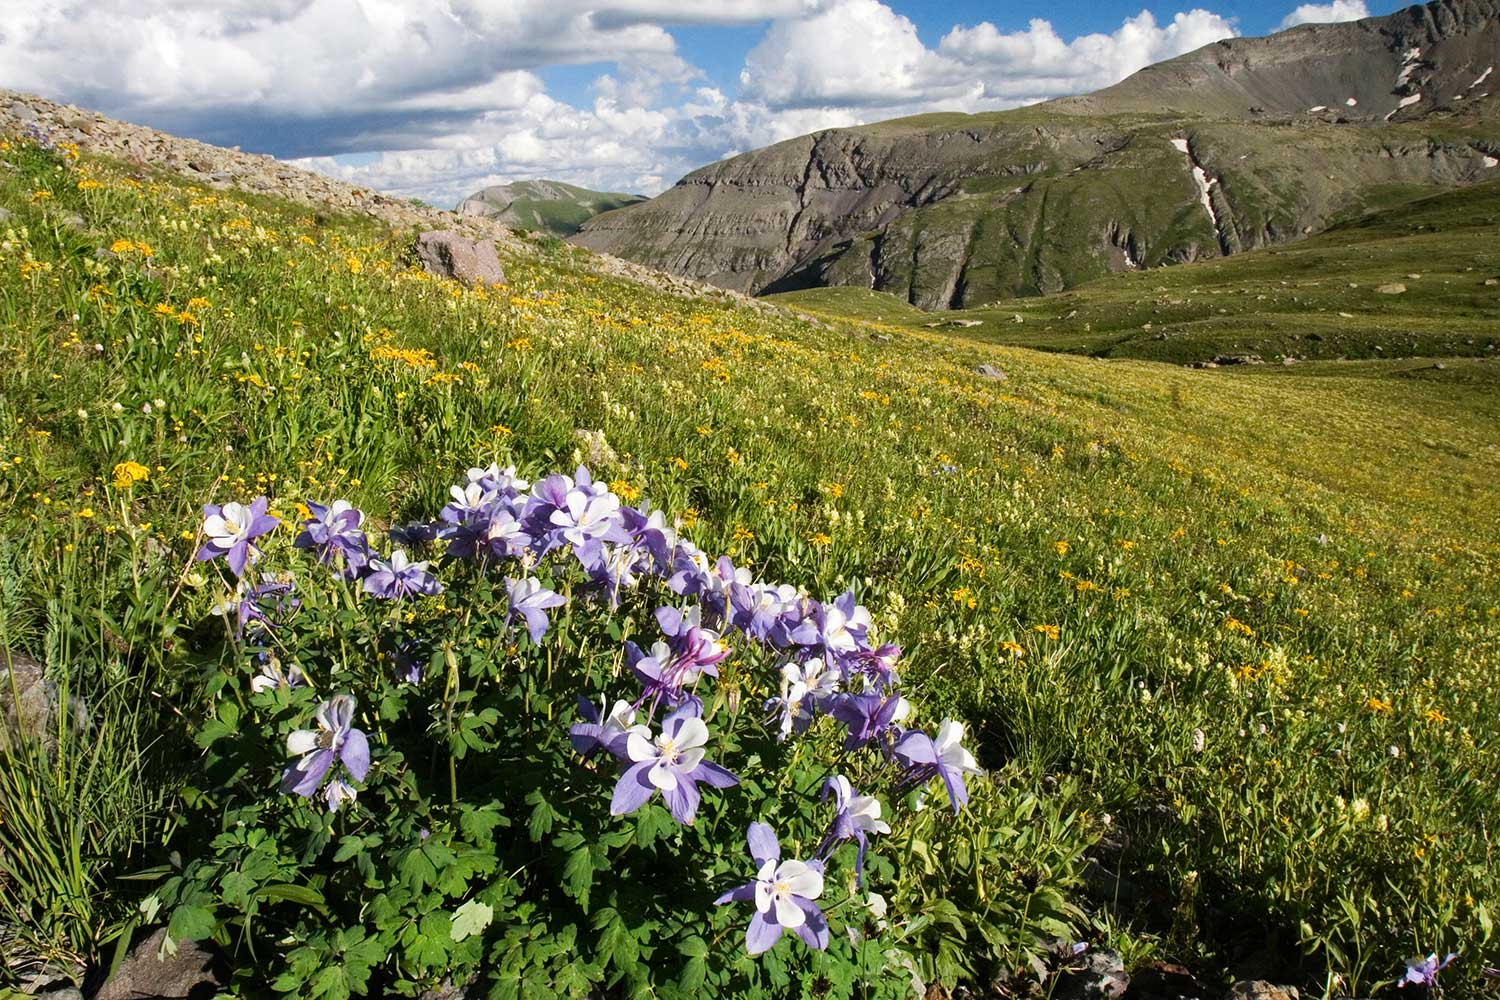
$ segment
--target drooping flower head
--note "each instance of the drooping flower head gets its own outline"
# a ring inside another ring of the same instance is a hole
[[[638,725],[629,729],[625,749],[629,764],[619,778],[612,798],[611,813],[619,816],[635,811],[660,791],[674,818],[685,825],[692,822],[701,798],[697,783],[702,782],[721,789],[738,784],[738,777],[704,758],[704,748],[708,740],[708,729],[698,714],[698,705],[689,703],[665,718],[660,733],[653,738],[648,726]]]
[[[250,686],[252,693],[258,693],[281,688],[290,689],[306,685],[307,680],[299,665],[295,663],[286,666],[273,652],[266,651],[257,655],[259,670],[256,676],[251,679]]]
[[[814,901],[821,895],[824,887],[823,864],[819,861],[780,860],[780,848],[775,834],[767,824],[753,821],[748,828],[747,840],[751,856],[758,868],[754,880],[723,894],[715,901],[717,906],[733,902],[752,902],[756,905],[747,930],[746,945],[749,955],[758,955],[773,947],[785,929],[792,929],[811,949],[825,950],[830,940],[827,919]]]
[[[336,762],[340,762],[355,781],[363,781],[370,768],[370,751],[366,734],[352,725],[356,704],[354,696],[342,694],[320,704],[316,712],[317,730],[296,730],[287,736],[287,753],[301,756],[300,760],[285,769],[281,785],[282,791],[308,798],[314,795]],[[336,811],[341,804],[355,799],[355,790],[336,774],[324,794],[330,812]]]
[[[364,582],[364,590],[378,598],[399,600],[410,596],[434,596],[441,593],[443,588],[434,576],[426,570],[429,564],[425,561],[412,562],[403,550],[395,548],[388,562],[372,558],[369,565],[370,572]]]
[[[213,614],[225,617],[234,616],[236,621],[234,635],[237,640],[243,638],[247,630],[263,635],[274,628],[273,616],[295,610],[301,602],[289,596],[294,586],[289,573],[283,576],[263,575],[259,583],[252,585],[247,578],[242,577],[237,581],[234,593],[225,597],[210,609]]]
[[[1421,987],[1429,991],[1436,990],[1438,986],[1437,978],[1440,971],[1445,968],[1457,957],[1457,953],[1449,953],[1439,963],[1437,954],[1433,953],[1424,958],[1411,958],[1406,960],[1406,972],[1395,981],[1396,988]]]
[[[207,561],[223,555],[235,576],[242,576],[248,563],[258,557],[259,551],[252,541],[272,530],[281,523],[276,517],[267,513],[269,500],[263,496],[255,499],[249,506],[232,502],[221,506],[210,504],[203,507],[202,531],[206,540],[196,555],[197,561]]]
[[[961,746],[963,724],[950,719],[943,722],[935,739],[915,730],[904,733],[894,746],[894,755],[908,767],[908,781],[914,784],[923,784],[933,776],[941,776],[956,814],[967,804],[968,794],[963,775],[982,773],[971,753]]]
[[[533,577],[517,580],[507,577],[508,609],[506,620],[507,626],[517,618],[523,619],[533,644],[540,642],[550,625],[546,610],[566,605],[566,598],[544,587],[538,579]]]
[[[847,694],[833,700],[830,713],[849,730],[844,745],[845,750],[853,750],[873,742],[889,748],[889,741],[900,734],[900,725],[910,713],[910,703],[896,693],[884,697],[871,691],[859,694]]]
[[[601,749],[618,758],[628,759],[626,747],[631,729],[635,726],[636,710],[626,701],[617,699],[607,716],[602,716],[601,708],[596,708],[589,699],[580,696],[578,700],[579,715],[584,721],[571,725],[570,730],[570,740],[576,752],[587,756]]]
[[[856,795],[850,782],[843,775],[835,775],[825,782],[821,798],[826,800],[829,795],[833,794],[836,813],[820,852],[822,856],[840,842],[853,839],[857,844],[856,873],[862,884],[863,865],[870,835],[875,834],[889,834],[890,826],[881,819],[882,805],[874,796]]]

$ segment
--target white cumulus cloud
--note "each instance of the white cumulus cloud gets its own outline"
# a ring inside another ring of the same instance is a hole
[[[0,86],[39,93],[212,142],[269,152],[373,188],[449,206],[483,185],[543,176],[601,189],[653,194],[701,164],[811,131],[933,111],[990,111],[1103,87],[1144,66],[1235,33],[1231,20],[1198,8],[1159,21],[1145,10],[1108,32],[1064,39],[1046,19],[1008,33],[989,23],[955,27],[930,48],[910,20],[882,0],[213,0],[0,0]],[[763,32],[745,59],[735,93],[711,85],[671,33],[684,25]],[[549,92],[542,71],[561,65],[599,67],[588,99],[566,101]]]
[[[1306,4],[1299,6],[1283,19],[1279,27],[1283,30],[1298,25],[1308,23],[1329,23],[1356,20],[1368,17],[1370,13],[1364,0],[1334,0],[1325,4]]]

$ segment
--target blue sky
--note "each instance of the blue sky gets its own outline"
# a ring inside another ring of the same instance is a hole
[[[1229,36],[1266,34],[1297,22],[1346,20],[1393,11],[1397,4],[1350,0],[1303,4],[1208,0],[1184,4],[1110,0],[1037,6],[964,0],[301,0],[0,0],[0,86],[30,91],[206,141],[265,152],[368,186],[449,206],[484,185],[543,176],[603,189],[656,193],[699,165],[810,131],[938,110],[982,113],[1100,88],[1142,67]]]

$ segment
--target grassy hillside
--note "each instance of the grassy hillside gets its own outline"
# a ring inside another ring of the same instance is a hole
[[[462,214],[478,214],[493,218],[511,227],[564,237],[574,234],[587,221],[597,215],[639,203],[647,199],[639,195],[595,191],[557,181],[533,180],[486,188],[465,199],[456,209]]]
[[[466,290],[408,269],[406,234],[10,142],[0,180],[0,594],[0,646],[35,656],[95,705],[95,728],[128,740],[64,737],[68,774],[111,774],[109,797],[7,756],[4,773],[25,777],[0,836],[0,920],[22,924],[30,949],[94,957],[174,892],[173,934],[211,937],[236,956],[240,989],[336,996],[345,961],[422,988],[440,981],[450,941],[446,909],[411,921],[367,955],[399,884],[422,886],[421,847],[404,848],[401,878],[367,866],[385,823],[380,792],[257,855],[261,827],[228,819],[214,741],[259,713],[240,697],[247,660],[210,609],[225,597],[210,568],[192,561],[203,505],[264,495],[292,522],[296,503],[348,497],[381,526],[432,516],[468,466],[512,463],[529,479],[585,460],[618,496],[664,508],[703,549],[820,596],[852,587],[900,658],[916,726],[960,716],[982,767],[971,808],[956,818],[893,806],[869,879],[890,905],[879,925],[852,884],[834,887],[855,904],[830,916],[888,946],[861,975],[873,992],[1023,970],[1051,936],[1189,964],[1216,989],[1236,975],[1267,975],[1333,995],[1367,996],[1412,953],[1461,951],[1444,981],[1452,995],[1478,994],[1481,966],[1499,962],[1500,867],[1488,829],[1500,805],[1500,725],[1492,695],[1500,657],[1500,533],[1494,517],[1500,387],[1478,363],[1418,376],[1379,366],[1212,372],[1023,350],[1000,342],[1124,355],[1145,321],[1174,332],[1140,353],[1183,360],[1228,342],[1353,355],[1370,337],[1332,338],[1377,321],[1439,339],[1486,336],[1484,276],[1500,268],[1467,211],[1433,202],[1448,232],[1350,228],[1293,249],[1146,273],[1027,304],[1019,325],[929,331],[907,308],[859,304],[881,324],[822,323],[663,293],[604,276],[572,247],[506,258],[510,288]],[[550,800],[508,795],[505,764],[488,820],[461,819],[464,835],[489,842],[512,893],[470,942],[493,980],[582,996],[597,980],[678,997],[745,983],[777,996],[814,971],[837,995],[855,988],[791,940],[758,963],[742,956],[743,915],[715,908],[702,873],[631,896],[625,890],[683,850],[680,838],[578,893],[576,853],[554,871],[541,852],[608,795],[571,776]],[[575,664],[618,672],[618,630],[588,646],[451,648],[431,696],[453,713],[461,662],[548,677]],[[243,859],[200,897],[182,895],[181,864],[245,843]],[[401,828],[411,844],[458,835],[444,808],[453,757],[435,798]],[[240,930],[205,916],[237,899],[280,937],[252,958]],[[265,785],[267,818],[301,804],[270,792],[285,757],[271,731],[263,760],[236,773]],[[379,894],[352,927],[331,924],[315,902],[356,890]],[[447,728],[437,712],[434,744],[472,748],[466,768],[512,750]],[[1298,262],[1344,253],[1361,288],[1332,284]],[[59,842],[80,844],[61,890],[38,879]],[[552,731],[573,713],[571,688],[526,713]],[[742,833],[702,822],[693,837],[719,837],[742,856]],[[1470,297],[1425,295],[1440,280],[1473,282]],[[758,706],[776,682],[748,677],[743,703]],[[1404,279],[1407,295],[1372,298],[1369,283]],[[372,704],[361,723],[375,733],[396,727]],[[817,786],[770,795],[812,802]],[[809,738],[838,743],[825,717]],[[703,913],[701,935],[672,921]],[[319,662],[361,659],[336,645]],[[439,624],[458,612],[407,612]],[[265,547],[290,552],[285,529]]]
[[[824,315],[842,315],[920,330],[938,323],[991,343],[1118,358],[1136,358],[1183,363],[1208,360],[1220,354],[1258,354],[1266,360],[1401,357],[1493,356],[1500,348],[1500,258],[1494,235],[1500,231],[1500,180],[1430,196],[1401,187],[1369,191],[1370,208],[1307,240],[1221,259],[1115,275],[1060,294],[1004,301],[985,309],[924,313],[893,296],[861,289],[827,288],[769,296],[769,300]]]

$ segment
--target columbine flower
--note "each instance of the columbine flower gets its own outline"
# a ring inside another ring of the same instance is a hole
[[[968,801],[968,793],[962,776],[966,773],[981,773],[972,754],[960,745],[963,734],[963,725],[953,720],[946,720],[941,724],[936,740],[914,730],[906,732],[895,744],[894,754],[910,768],[912,781],[923,784],[934,775],[942,777],[956,815]]]
[[[243,575],[246,565],[259,555],[259,550],[251,541],[277,527],[280,522],[277,518],[266,513],[269,502],[263,495],[247,506],[237,503],[229,503],[222,506],[209,504],[203,507],[204,516],[202,530],[207,540],[196,555],[198,561],[207,561],[223,555],[236,576]]]
[[[758,955],[773,947],[785,929],[792,929],[811,949],[825,950],[829,942],[829,932],[826,918],[814,901],[820,896],[824,886],[823,867],[820,861],[803,862],[796,860],[780,861],[780,847],[774,832],[764,823],[754,822],[748,827],[747,838],[750,853],[758,867],[755,879],[720,896],[715,905],[753,900],[756,909],[747,928],[746,945],[749,955]]]
[[[1395,981],[1395,987],[1402,988],[1413,986],[1420,986],[1433,991],[1438,987],[1437,974],[1457,957],[1457,953],[1449,953],[1440,963],[1435,952],[1424,958],[1411,958],[1406,960],[1406,973]]]
[[[856,749],[874,740],[885,746],[888,734],[900,734],[899,725],[910,714],[911,704],[900,695],[893,694],[884,698],[877,694],[868,692],[856,695],[845,695],[834,700],[829,713],[846,726],[849,733],[844,745],[845,750]]]
[[[210,609],[213,614],[224,617],[234,615],[236,619],[235,639],[242,639],[247,628],[254,626],[261,634],[273,627],[270,615],[261,602],[269,598],[275,601],[269,608],[269,612],[284,613],[295,609],[301,604],[297,599],[286,597],[294,589],[290,574],[279,577],[262,575],[261,583],[253,586],[244,578],[238,580],[234,593],[223,598]]]
[[[586,698],[580,696],[578,700],[579,714],[585,721],[570,726],[570,741],[577,752],[586,756],[599,749],[603,749],[616,757],[628,759],[626,747],[630,731],[635,724],[636,709],[624,700],[617,700],[607,717],[601,718],[601,711]]]
[[[433,575],[427,572],[428,561],[412,562],[403,550],[395,549],[389,561],[371,560],[369,566],[371,571],[364,581],[364,589],[376,597],[384,599],[400,599],[414,595],[434,596],[441,593],[443,588]]]
[[[262,653],[257,658],[260,662],[259,674],[251,679],[250,685],[252,692],[256,693],[281,688],[289,689],[305,685],[307,681],[300,667],[295,663],[284,669],[278,657],[270,653]]]
[[[567,494],[564,505],[550,514],[550,523],[561,530],[561,537],[576,547],[583,547],[588,541],[602,539],[620,524],[619,513],[619,499],[612,493],[595,494],[584,488],[576,488]]]
[[[309,798],[316,792],[336,761],[341,762],[353,780],[362,781],[370,769],[369,741],[363,731],[351,727],[357,702],[352,695],[343,694],[321,703],[316,713],[317,730],[297,730],[288,735],[286,744],[289,755],[302,755],[300,760],[285,769],[281,791]],[[325,794],[329,810],[336,811],[343,802],[354,800],[355,790],[336,775]]]
[[[692,823],[701,795],[696,784],[701,781],[717,788],[725,788],[738,784],[738,778],[728,771],[706,760],[704,748],[708,739],[708,729],[697,713],[697,705],[688,705],[664,719],[661,733],[653,740],[647,725],[637,725],[629,730],[625,748],[627,758],[632,762],[621,775],[614,791],[611,807],[612,815],[624,815],[641,808],[659,789],[675,820],[685,824]]]
[[[360,527],[365,516],[348,501],[340,499],[328,505],[308,501],[307,506],[311,516],[302,523],[303,530],[294,541],[294,547],[315,550],[320,563],[338,568],[350,579],[356,577],[369,561],[368,540]]]
[[[566,605],[566,598],[546,588],[535,578],[516,580],[507,577],[506,581],[509,597],[509,607],[506,620],[508,626],[515,618],[520,617],[524,620],[533,644],[540,642],[550,625],[546,610]]]
[[[891,827],[881,819],[882,804],[873,796],[856,795],[849,781],[841,775],[835,775],[825,782],[821,798],[826,799],[830,792],[835,796],[836,815],[819,853],[829,850],[840,841],[852,839],[857,842],[856,874],[862,884],[863,861],[867,850],[869,836],[875,833],[888,834]]]

